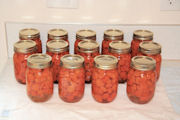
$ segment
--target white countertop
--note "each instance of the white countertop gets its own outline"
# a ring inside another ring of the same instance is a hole
[[[91,94],[91,84],[86,85],[85,94],[81,101],[77,103],[66,103],[61,100],[58,95],[58,88],[56,84],[54,87],[54,93],[52,97],[49,101],[42,103],[34,103],[27,97],[26,92],[26,86],[21,84],[17,83],[14,77],[14,73],[12,59],[9,59],[6,66],[0,74],[0,120],[32,120],[36,119],[50,120],[48,119],[54,120],[58,119],[69,120],[73,119],[91,120],[99,119],[100,120],[104,119],[111,120],[118,119],[127,120],[131,120],[135,118],[139,120],[166,120],[173,119],[179,120],[180,118],[180,61],[163,61],[161,75],[160,79],[157,84],[155,95],[151,102],[147,103],[149,104],[141,105],[132,103],[128,98],[126,94],[126,84],[119,84],[118,94],[116,98],[113,102],[107,104],[97,103],[93,98]]]

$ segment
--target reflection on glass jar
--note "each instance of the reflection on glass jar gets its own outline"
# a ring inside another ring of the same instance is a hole
[[[78,47],[78,54],[84,57],[85,71],[85,79],[86,83],[90,83],[92,79],[92,73],[94,65],[94,56],[95,58],[98,54],[99,56],[99,45],[96,41],[90,40],[85,41],[87,40],[79,42]]]
[[[53,75],[53,79],[55,83],[57,83],[59,78],[60,64],[60,60],[63,55],[69,54],[69,47],[68,42],[67,42],[63,40],[52,40],[48,42],[47,43],[46,48],[47,52],[46,53],[52,57],[52,61],[53,65],[52,63]]]
[[[157,80],[159,79],[161,66],[161,48],[160,44],[159,44],[155,42],[145,42],[145,41],[141,43],[139,47],[139,54],[137,55],[142,55],[151,57],[156,60],[156,66]]]
[[[136,56],[132,58],[131,63],[131,68],[128,74],[127,87],[127,94],[130,100],[133,102],[140,104],[144,104],[148,102],[153,98],[155,90],[156,82],[156,71],[155,73],[156,64],[155,60],[153,58],[145,56]]]
[[[85,82],[85,77],[84,62],[84,58],[82,56],[78,55],[73,55],[69,54],[67,55],[63,55],[65,56],[61,57],[61,67],[59,77],[59,83],[58,81],[59,89],[59,95],[62,100],[66,102],[70,102],[71,103],[80,101],[84,94]]]
[[[50,56],[46,54],[34,54],[30,56],[29,55],[27,62],[28,67],[26,75],[27,75],[27,93],[30,99],[35,102],[42,102],[46,101],[52,96],[53,92],[53,78],[51,64],[52,66],[52,60],[51,56]]]
[[[15,76],[17,81],[23,84],[26,84],[26,74],[27,64],[27,60],[28,56],[30,56],[32,54],[37,52],[37,47],[35,42],[31,40],[23,40],[16,42],[14,45],[14,54],[13,58],[14,64],[14,68]]]
[[[114,56],[117,57],[118,61],[118,65],[119,81],[121,83],[123,83],[127,81],[127,76],[130,68],[131,56],[130,52],[131,52],[130,46],[131,45],[126,42],[122,41],[114,41],[110,43],[109,46],[109,54]]]
[[[76,40],[74,44],[74,54],[77,54],[78,50],[78,44],[80,41],[87,40],[95,40],[96,42],[96,32],[92,30],[84,29],[82,30],[77,31],[76,36]]]
[[[108,54],[109,53],[108,48],[109,50],[109,43],[113,41],[123,41],[123,39],[124,33],[121,31],[117,29],[109,29],[105,31],[104,34],[104,39],[102,43],[102,54]]]
[[[48,38],[47,42],[51,41],[52,40],[64,40],[68,42],[69,44],[68,37],[68,32],[66,30],[62,29],[52,29],[48,31]]]
[[[143,41],[152,41],[153,39],[153,33],[151,31],[145,30],[138,30],[134,31],[133,35],[133,39],[131,43],[131,48],[132,52],[131,53],[131,57],[137,56],[139,47],[139,44]]]
[[[27,28],[20,30],[19,35],[19,39],[22,40],[32,40],[36,42],[37,46],[37,51],[38,53],[42,53],[42,44],[40,38],[40,34],[39,30],[32,28]]]
[[[110,102],[114,100],[117,94],[118,84],[118,78],[117,63],[118,61],[116,57],[109,55],[99,55],[94,58],[95,64],[92,76],[92,94],[94,98],[97,102],[106,103]]]

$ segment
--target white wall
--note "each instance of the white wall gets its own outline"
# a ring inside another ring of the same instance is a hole
[[[154,26],[163,25],[171,25],[172,29],[169,29],[169,32],[176,33],[175,39],[173,39],[174,43],[170,45],[172,50],[172,47],[178,48],[177,42],[179,44],[176,40],[180,39],[178,31],[180,30],[172,27],[172,25],[180,25],[180,11],[160,11],[160,0],[79,0],[78,9],[62,9],[46,8],[46,0],[0,0],[0,49],[1,47],[0,54],[0,67],[6,61],[7,55],[7,49],[5,29],[5,23],[8,22],[31,23],[39,23],[44,24],[42,23],[51,24],[73,23],[86,24],[86,23],[93,24],[110,24],[133,25],[156,25]],[[171,41],[172,35],[166,42],[165,49]],[[179,59],[180,55],[175,54],[175,59]],[[168,27],[165,27],[167,33]],[[179,51],[179,49],[176,50]]]

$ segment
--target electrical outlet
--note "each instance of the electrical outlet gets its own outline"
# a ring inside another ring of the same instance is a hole
[[[180,11],[180,0],[161,0],[160,9],[160,10],[165,11]]]

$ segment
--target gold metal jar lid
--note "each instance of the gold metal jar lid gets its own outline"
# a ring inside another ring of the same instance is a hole
[[[38,69],[43,69],[51,66],[52,64],[52,60],[51,56],[50,56],[46,54],[36,53],[38,54],[33,54],[28,57],[27,62],[27,66],[31,68]]]
[[[92,40],[84,40],[78,43],[78,50],[79,52],[88,53],[93,53],[99,51],[99,45],[96,41]]]
[[[68,54],[61,57],[60,65],[65,68],[71,69],[75,69],[80,68],[84,66],[84,58],[82,56],[75,54]]]
[[[31,40],[21,40],[17,42],[14,44],[14,52],[23,53],[31,53],[36,51],[37,49],[36,42],[35,42]]]
[[[129,53],[131,51],[131,47],[129,43],[122,41],[112,41],[111,43],[110,41],[109,47],[109,51],[112,53]]]
[[[48,52],[59,53],[67,51],[69,51],[69,45],[67,41],[61,40],[52,40],[48,42],[47,43],[46,47]]]
[[[111,55],[98,55],[100,56],[96,56],[94,59],[94,63],[95,67],[106,70],[113,69],[117,67],[118,60],[117,59],[117,58]]]
[[[121,30],[115,29],[109,29],[105,31],[104,34],[104,38],[111,40],[121,40],[122,42],[124,35],[124,34]]]
[[[39,30],[32,28],[26,28],[21,30],[20,30],[19,34],[19,38],[22,39],[30,39],[39,38],[40,37],[40,33]]]
[[[96,32],[92,30],[86,29],[81,30],[77,31],[76,35],[76,39],[81,39],[79,40],[88,39],[96,40]]]
[[[140,43],[139,47],[139,51],[143,53],[143,54],[152,55],[160,54],[161,52],[161,45],[155,42],[149,41],[144,41]]]
[[[136,56],[132,58],[131,61],[131,67],[135,69],[144,71],[153,70],[156,68],[156,62],[153,58],[146,56]]]
[[[48,31],[48,39],[54,39],[58,40],[67,39],[68,37],[68,32],[66,30],[62,29],[52,29]]]
[[[145,30],[136,30],[135,32],[134,30],[133,37],[134,39],[143,40],[152,40],[153,38],[153,33],[151,31]]]
[[[155,42],[149,41],[144,41],[140,43],[139,47],[139,51],[143,53],[144,54],[153,55],[162,53],[161,52],[161,45]]]

